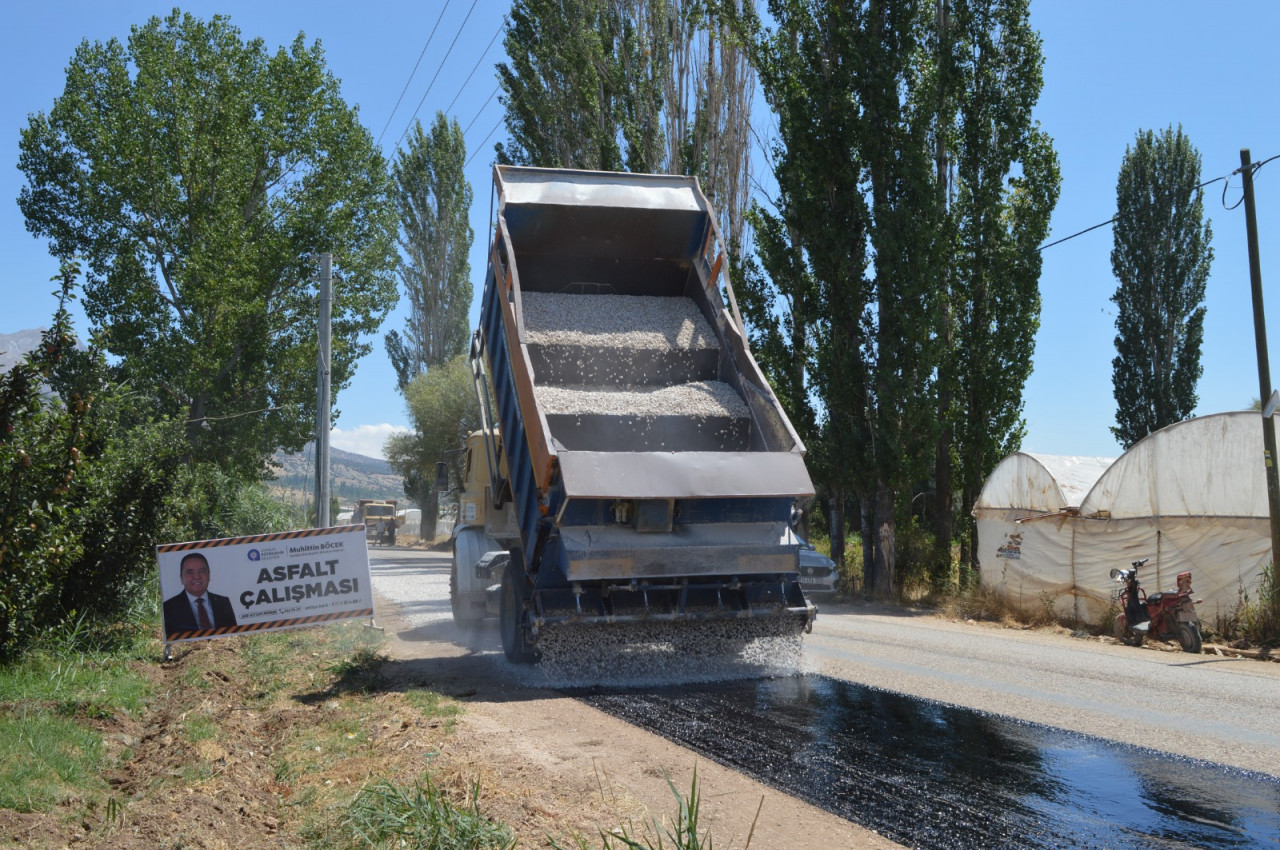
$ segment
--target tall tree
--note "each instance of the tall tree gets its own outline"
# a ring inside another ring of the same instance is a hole
[[[1133,146],[1127,147],[1117,183],[1117,207],[1111,263],[1119,285],[1112,299],[1118,307],[1112,384],[1117,405],[1117,426],[1110,430],[1126,449],[1153,431],[1190,417],[1197,403],[1196,384],[1201,375],[1200,353],[1203,336],[1205,288],[1212,260],[1211,224],[1204,218],[1200,155],[1179,127],[1159,132],[1139,131]]]
[[[473,192],[463,173],[466,158],[465,143],[457,121],[450,122],[443,113],[438,113],[428,136],[419,123],[393,168],[395,195],[400,215],[401,279],[411,307],[404,336],[393,330],[386,338],[387,351],[397,375],[398,388],[404,394],[417,377],[452,360],[467,351],[469,312],[473,294],[468,257],[473,235],[468,219]],[[433,537],[439,501],[431,471],[437,458],[427,457],[425,468],[401,464],[405,494],[421,509],[424,537]],[[439,455],[429,437],[418,431],[396,438],[397,457]]]
[[[1047,235],[1061,180],[1051,140],[1031,115],[1043,85],[1041,40],[1029,22],[1029,0],[939,0],[932,27],[931,64],[921,94],[936,101],[937,124],[934,130],[937,199],[943,211],[941,240],[950,247],[948,261],[941,265],[945,353],[940,366],[939,407],[943,425],[936,454],[935,538],[948,564],[954,516],[960,516],[965,532],[962,552],[974,558],[972,507],[988,474],[1002,458],[1019,447],[1024,430],[1022,393],[1030,373],[1040,309],[1038,282],[1042,263],[1038,247]],[[953,488],[961,494],[958,512],[951,507]]]
[[[313,252],[332,251],[343,281],[334,309],[331,375],[336,390],[349,383],[356,360],[371,348],[360,337],[373,332],[394,304],[394,210],[388,200],[385,163],[326,67],[319,42],[307,47],[303,36],[271,55],[260,40],[245,41],[224,16],[206,22],[177,11],[132,29],[128,42],[81,42],[67,68],[67,86],[48,114],[33,115],[21,135],[19,166],[27,178],[18,201],[32,233],[49,238],[54,255],[86,259],[85,311],[126,378],[161,395],[170,413],[188,422],[187,434],[194,456],[218,460],[247,476],[257,476],[276,447],[298,450],[314,431],[316,334]]]
[[[514,0],[504,41],[510,62],[497,65],[510,143],[497,145],[498,160],[533,166],[645,172],[658,170],[662,152],[662,88],[669,61],[669,35],[665,4],[641,0]]]
[[[511,63],[498,65],[510,142],[496,146],[500,161],[539,166],[696,175],[717,214],[734,261],[745,250],[749,237],[744,218],[751,190],[751,104],[755,88],[754,72],[743,50],[709,0],[516,0],[504,40]],[[756,0],[731,0],[731,8],[753,13]]]
[[[671,36],[671,66],[664,87],[664,117],[666,153],[662,168],[665,172],[699,175],[703,190],[720,216],[721,227],[735,262],[748,251],[747,213],[751,194],[751,105],[755,92],[755,74],[746,51],[733,34],[730,19],[755,12],[757,0],[729,0],[730,14],[719,14],[704,0],[668,0]]]
[[[392,169],[396,201],[400,217],[401,280],[410,308],[403,336],[393,329],[385,339],[401,392],[414,377],[467,351],[468,317],[473,294],[468,257],[474,235],[468,219],[473,192],[463,172],[467,153],[460,125],[438,112],[428,136],[419,122]]]
[[[833,558],[843,555],[843,507],[855,495],[867,514],[866,587],[878,597],[895,593],[896,493],[919,472],[924,447],[930,445],[934,357],[933,284],[937,252],[931,164],[924,135],[929,119],[906,95],[914,90],[918,70],[911,65],[921,43],[922,3],[825,4],[806,0],[773,0],[768,9],[776,27],[771,31],[744,15],[764,93],[779,119],[778,178],[781,200],[778,214],[761,231],[762,261],[781,291],[785,287],[792,320],[813,324],[803,331],[793,325],[786,348],[792,361],[781,370],[794,375],[800,362],[807,361],[811,390],[819,399],[820,460],[816,468],[832,505]],[[798,352],[812,340],[812,356]]]

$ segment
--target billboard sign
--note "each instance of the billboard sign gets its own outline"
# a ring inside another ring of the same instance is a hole
[[[304,627],[349,619],[374,617],[365,527],[361,524],[162,545],[156,546],[166,642],[200,640],[242,633]]]

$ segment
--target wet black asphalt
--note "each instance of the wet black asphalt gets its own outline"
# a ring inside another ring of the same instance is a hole
[[[640,689],[567,691],[578,699],[685,746],[706,757],[908,846],[925,848],[1170,847],[1227,848],[1280,846],[1280,779],[962,708],[816,675],[802,676]]]

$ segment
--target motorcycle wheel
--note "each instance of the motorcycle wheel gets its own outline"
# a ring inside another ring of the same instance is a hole
[[[1128,626],[1127,618],[1122,614],[1116,617],[1114,621],[1114,635],[1123,645],[1138,647],[1142,646],[1145,637],[1144,633],[1132,631]]]
[[[1189,622],[1178,624],[1178,640],[1183,650],[1188,653],[1199,654],[1202,649],[1202,636],[1198,624]]]

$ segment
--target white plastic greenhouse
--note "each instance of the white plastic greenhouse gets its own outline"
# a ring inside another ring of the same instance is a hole
[[[1271,554],[1261,417],[1256,410],[1208,415],[1171,425],[1142,439],[1118,459],[1069,457],[1016,453],[1004,459],[991,473],[975,506],[982,584],[1000,589],[1011,602],[1028,612],[1049,604],[1059,613],[1095,622],[1108,605],[1115,586],[1108,576],[1111,567],[1126,568],[1132,560],[1149,559],[1140,574],[1148,592],[1173,588],[1177,573],[1190,569],[1202,619],[1208,622],[1235,609],[1244,593],[1256,600],[1262,571]]]

